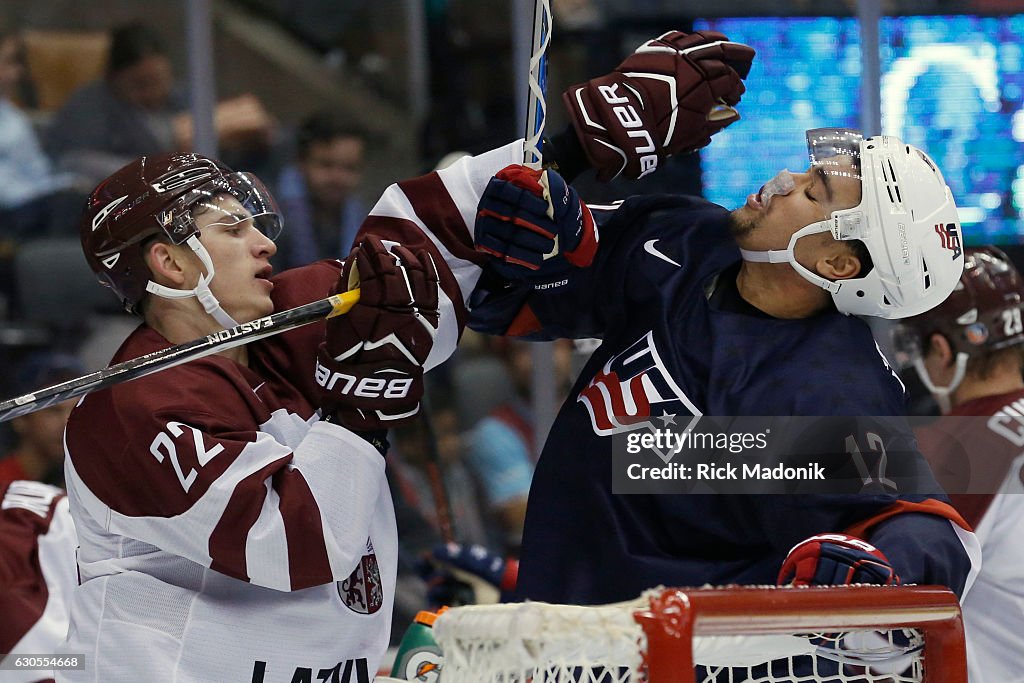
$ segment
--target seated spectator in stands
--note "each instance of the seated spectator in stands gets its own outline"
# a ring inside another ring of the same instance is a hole
[[[503,337],[490,338],[491,345],[506,366],[509,381],[515,392],[515,397],[495,408],[474,427],[470,433],[465,460],[479,483],[488,506],[502,529],[502,546],[506,552],[517,554],[521,541],[528,494],[535,464],[538,458],[531,405],[532,367],[532,347],[530,343]],[[569,392],[572,342],[563,339],[553,343],[555,376],[560,402]]]
[[[48,229],[51,213],[49,200],[52,195],[68,185],[69,177],[54,174],[51,162],[42,149],[31,119],[10,99],[24,76],[23,47],[19,35],[0,24],[0,241],[17,243],[31,236],[36,236]]]
[[[47,150],[58,163],[98,182],[133,159],[142,156],[192,148],[192,128],[184,96],[176,89],[171,61],[158,32],[143,24],[133,23],[113,28],[104,77],[80,87],[55,115],[45,141]],[[255,96],[242,96],[218,104],[215,121],[223,159],[250,146],[267,146],[272,121]]]
[[[76,400],[72,399],[13,419],[10,423],[16,438],[15,446],[0,462],[0,484],[16,480],[31,480],[64,487],[64,459],[63,436],[65,424]],[[76,378],[86,373],[78,358],[66,354],[50,352],[40,352],[23,361],[15,376],[11,395],[18,396],[40,388]]]
[[[280,239],[278,256],[280,267],[290,268],[324,258],[336,258],[349,252],[354,237],[369,209],[357,193],[363,178],[364,156],[367,135],[363,130],[340,119],[330,112],[320,112],[303,121],[296,134],[296,159],[282,170],[275,194],[288,227]]]

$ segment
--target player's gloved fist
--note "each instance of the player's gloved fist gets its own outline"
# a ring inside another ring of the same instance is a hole
[[[755,51],[746,45],[729,41],[725,35],[714,31],[697,32],[692,34],[671,31],[642,45],[610,74],[569,88],[562,96],[585,154],[601,180],[609,180],[620,174],[636,179],[654,171],[666,156],[696,150],[708,144],[713,135],[740,118],[735,108],[745,90],[742,80],[748,74]]]
[[[885,555],[878,549],[866,541],[856,537],[837,533],[815,535],[801,542],[791,549],[783,564],[778,577],[778,585],[817,586],[855,584],[859,583],[889,585],[899,585],[900,580]]]
[[[360,287],[360,300],[347,314],[328,319],[325,341],[319,347],[315,379],[321,390],[321,409],[325,417],[329,415],[352,431],[367,432],[385,430],[408,421],[416,415],[423,392],[423,367],[433,343],[438,325],[438,275],[432,259],[425,250],[415,254],[397,244],[389,251],[378,237],[368,236],[348,255],[336,288],[339,292]]]
[[[479,202],[475,228],[476,249],[496,258],[489,264],[501,275],[511,280],[541,281],[573,267],[590,266],[598,245],[598,234],[592,214],[573,189],[554,171],[535,170],[522,165],[511,165],[503,169],[490,180]]]
[[[488,550],[482,546],[450,543],[435,546],[429,555],[422,560],[418,567],[419,573],[428,586],[428,599],[431,605],[456,606],[466,604],[484,604],[498,602],[501,593],[506,593],[515,588],[518,572],[518,560],[501,556]]]

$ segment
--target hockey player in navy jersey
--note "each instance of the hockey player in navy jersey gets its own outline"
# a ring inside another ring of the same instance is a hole
[[[612,436],[701,415],[895,416],[904,413],[904,389],[878,349],[862,316],[902,317],[926,311],[947,297],[964,266],[957,211],[939,170],[925,153],[892,137],[863,138],[853,131],[825,129],[807,132],[812,164],[803,172],[782,171],[732,212],[698,198],[668,195],[633,197],[612,208],[590,210],[558,174],[519,167],[521,142],[390,187],[363,227],[415,249],[425,248],[447,264],[439,278],[454,315],[442,315],[439,336],[456,334],[463,324],[485,332],[530,338],[597,337],[603,339],[556,418],[532,482],[517,594],[522,598],[588,604],[630,599],[653,585],[904,582],[946,585],[961,594],[969,585],[978,542],[943,497],[889,493],[838,495],[613,495],[611,476]],[[712,33],[685,35],[673,31],[643,45],[611,74],[569,89],[564,97],[574,129],[546,143],[544,159],[570,178],[589,165],[603,178],[651,173],[667,155],[698,149],[735,117],[753,51]],[[920,459],[906,433],[879,434],[852,433],[845,446],[866,452],[896,445],[917,463]]]

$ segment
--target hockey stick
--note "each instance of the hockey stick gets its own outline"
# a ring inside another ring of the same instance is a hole
[[[320,320],[347,313],[359,299],[359,288],[232,327],[189,342],[153,352],[77,378],[0,402],[0,423],[94,391],[108,388],[119,383],[146,376],[200,358],[230,349]]]
[[[431,413],[429,402],[425,394],[421,402],[421,417],[424,429],[424,436],[427,455],[426,469],[428,474],[438,527],[442,540],[446,543],[456,543],[456,537],[450,500],[443,477],[443,467],[438,446],[438,440],[434,422]]]
[[[546,117],[547,57],[547,49],[550,42],[552,19],[550,0],[536,0],[534,11],[534,25],[529,72],[529,81],[524,152],[524,165],[540,169],[543,160],[542,151],[542,138]]]

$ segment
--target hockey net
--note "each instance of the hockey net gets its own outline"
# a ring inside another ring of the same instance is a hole
[[[433,630],[444,655],[442,683],[811,683],[966,683],[966,660],[959,606],[956,597],[946,588],[851,586],[816,588],[733,587],[692,589],[653,589],[634,601],[602,606],[586,607],[531,602],[455,608],[438,617]]]

